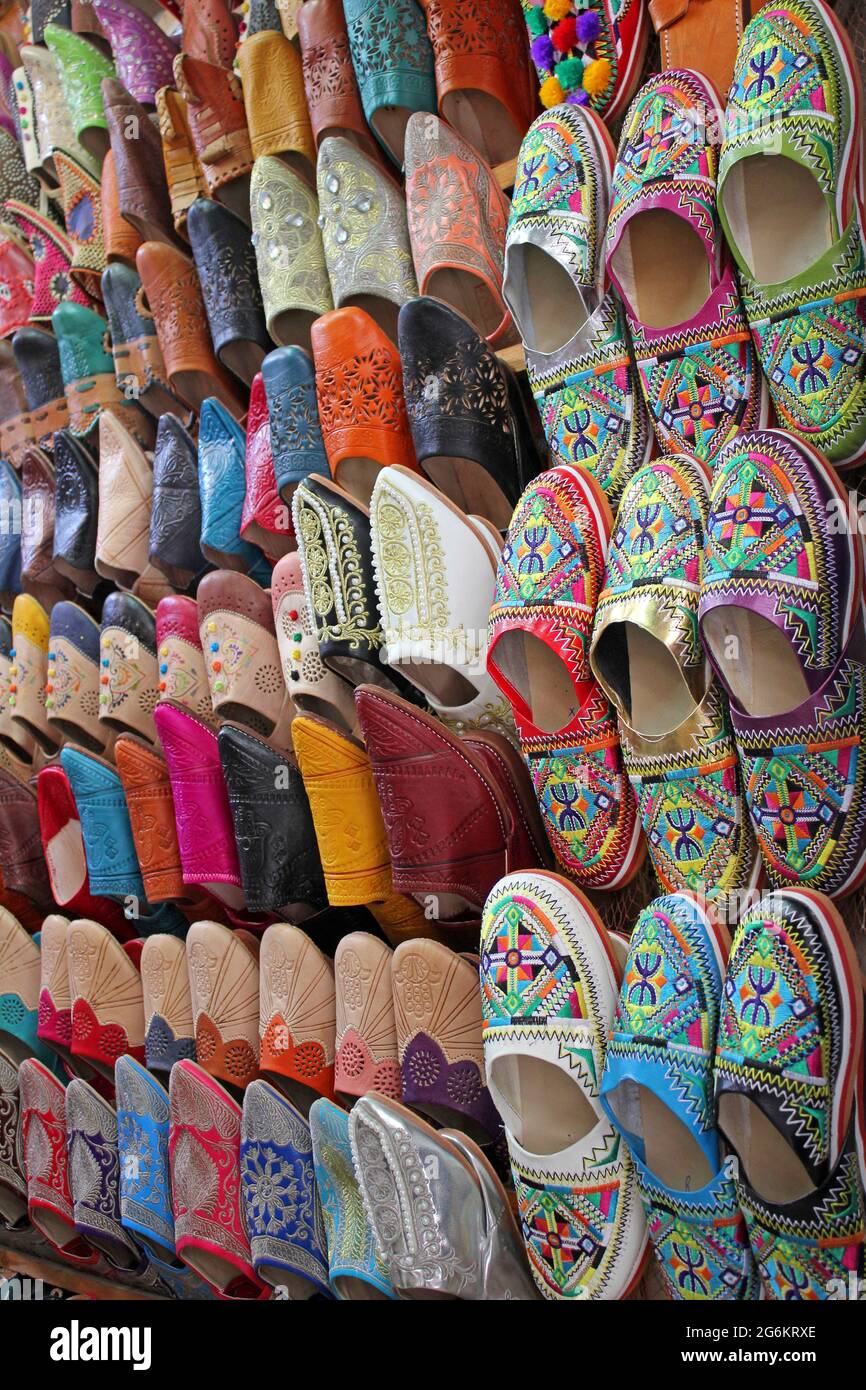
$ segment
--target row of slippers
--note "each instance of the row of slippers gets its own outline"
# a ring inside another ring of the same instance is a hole
[[[693,894],[658,898],[640,913],[630,940],[608,933],[582,893],[553,873],[506,874],[485,904],[479,961],[451,958],[467,1025],[473,995],[484,1016],[472,1024],[494,1104],[504,1123],[523,1241],[536,1287],[545,1298],[622,1299],[637,1287],[651,1245],[670,1297],[677,1299],[827,1298],[847,1296],[850,1276],[864,1273],[863,979],[851,939],[829,900],[807,889],[787,890],[756,899],[740,921],[733,940]],[[159,1070],[171,1069],[169,1095],[126,1049],[121,1030],[105,1028],[101,1072],[116,1079],[122,1176],[111,1207],[148,1235],[155,1201],[171,1236],[164,1175],[170,1158],[177,1253],[223,1295],[246,1297],[262,1294],[260,1279],[285,1286],[286,1270],[352,1298],[351,1278],[362,1277],[385,1293],[440,1292],[463,1298],[531,1296],[506,1195],[472,1138],[477,1118],[448,1098],[404,1090],[404,1101],[456,1127],[439,1134],[382,1089],[374,1069],[363,1080],[352,1060],[374,1040],[388,1006],[387,961],[354,937],[339,948],[331,977],[359,1024],[343,1033],[343,1095],[358,1096],[350,1115],[316,1091],[310,1073],[261,1057],[286,1095],[252,1074],[241,1108],[215,1078],[231,1084],[208,1028],[201,1028],[198,1065],[159,1047]],[[76,1258],[74,1225],[90,1233],[86,1205],[96,1199],[92,1162],[72,1160],[66,1205],[58,1199],[57,1160],[43,1136],[66,1155],[66,1130],[84,1130],[84,1148],[111,1143],[112,1104],[81,1079],[65,1088],[39,1060],[24,1061],[18,1083],[13,1061],[32,1053],[36,1009],[24,1005],[11,980],[3,1034],[12,1114],[20,1091],[25,1161],[16,1181],[19,1216],[26,1199],[41,1230],[45,1209],[66,1219],[50,1236]],[[392,960],[397,1017],[428,1008],[444,958],[415,942]],[[218,953],[252,962],[246,943],[210,924],[192,928],[188,948],[192,994],[221,967]],[[73,978],[100,928],[48,919],[43,951],[67,936]],[[262,946],[262,975],[287,981],[292,972],[273,947],[292,950],[301,933],[285,925],[269,929]],[[183,945],[169,938],[146,944],[145,976],[177,976]],[[310,1254],[316,1190],[325,1210],[328,1264],[299,1266],[298,1243]],[[37,959],[37,948],[20,928],[6,924],[5,939]],[[413,1059],[424,1072],[441,1060],[426,1038]],[[159,1173],[148,1132],[157,1117],[164,1126]],[[15,1157],[15,1117],[3,1153]],[[133,968],[113,938],[103,933],[111,951]],[[104,956],[96,964],[104,986],[111,973]],[[262,1047],[279,1041],[272,1017]],[[298,965],[318,954],[307,941]],[[80,1214],[75,1180],[84,1177]]]
[[[301,549],[278,562],[269,594],[248,576],[218,570],[201,580],[197,598],[163,598],[154,614],[132,594],[109,594],[99,627],[82,609],[63,601],[48,615],[26,594],[14,601],[8,706],[0,718],[7,757],[26,760],[6,773],[4,868],[9,887],[94,915],[79,893],[88,874],[91,892],[163,903],[206,887],[234,911],[286,913],[372,905],[386,931],[418,927],[430,902],[436,922],[477,923],[485,896],[506,867],[543,867],[555,859],[584,887],[609,891],[635,876],[646,848],[662,886],[734,899],[767,875],[776,886],[805,882],[836,897],[852,892],[862,880],[866,829],[859,748],[864,727],[861,539],[845,524],[846,496],[825,460],[779,431],[737,438],[723,450],[713,477],[687,458],[657,460],[636,473],[614,518],[588,474],[559,467],[532,481],[518,506],[503,549],[492,528],[461,513],[424,478],[396,465],[379,471],[368,510],[329,480],[314,474],[297,488],[292,506]],[[34,739],[51,752],[66,738],[59,765],[42,768],[36,791],[26,785]],[[451,795],[430,794],[445,778]]]

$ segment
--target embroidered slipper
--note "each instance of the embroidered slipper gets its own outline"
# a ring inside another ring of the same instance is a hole
[[[182,871],[170,777],[165,759],[146,741],[129,733],[121,733],[114,746],[114,755],[126,798],[136,853],[148,902],[155,904],[164,902],[197,900],[197,895],[190,895],[183,882]]]
[[[370,506],[372,551],[385,661],[420,691],[437,715],[457,730],[479,726],[516,739],[510,707],[486,671],[487,619],[495,589],[500,546],[494,532],[477,519],[468,517],[428,480],[398,465],[382,470],[375,483]]]
[[[253,1266],[248,1237],[244,1227],[240,1187],[241,1106],[195,1063],[184,1059],[173,1066],[169,1084],[170,1106],[169,1152],[172,1200],[177,1254],[223,1299],[257,1299],[270,1297],[271,1290],[260,1281]]]
[[[701,638],[731,702],[731,718],[755,835],[771,882],[776,886],[799,883],[838,895],[854,890],[866,869],[866,808],[860,789],[864,771],[859,753],[866,716],[862,603],[863,563],[860,538],[839,518],[847,517],[848,497],[833,470],[806,445],[773,429],[730,442],[717,461],[710,501],[699,610]]]
[[[755,15],[742,37],[728,102],[727,121],[719,165],[719,211],[724,233],[739,266],[744,308],[780,426],[813,446],[838,467],[861,461],[866,447],[866,384],[864,378],[866,307],[866,277],[862,169],[862,99],[859,70],[847,33],[824,0],[786,0]]]
[[[659,881],[667,891],[688,890],[713,898],[755,887],[761,863],[746,808],[743,783],[725,697],[713,679],[698,634],[697,619],[702,557],[709,503],[709,478],[705,465],[681,455],[647,464],[625,485],[608,553],[604,585],[596,609],[589,659],[594,673],[617,712],[623,758],[637,802],[650,855]]]
[[[524,492],[513,519],[499,565],[496,593],[490,613],[489,672],[511,702],[523,755],[535,788],[546,831],[559,863],[585,887],[610,889],[626,883],[639,869],[644,853],[636,807],[622,761],[614,714],[590,670],[588,656],[593,615],[603,581],[605,557],[613,522],[603,491],[587,471],[561,466],[541,475]]]
[[[403,165],[404,143],[408,122],[413,112],[433,112],[437,109],[433,54],[422,9],[414,0],[398,0],[387,10],[381,11],[367,0],[344,0],[343,6],[352,60],[367,124],[393,162],[399,167]]]
[[[6,204],[6,210],[12,220],[24,233],[27,238],[34,264],[33,287],[29,323],[51,325],[53,313],[61,303],[72,302],[85,307],[90,302],[86,293],[71,276],[72,242],[56,224],[35,209],[10,199]]]
[[[289,728],[294,712],[283,681],[270,597],[251,577],[217,569],[202,579],[197,594],[200,639],[204,653],[214,713],[221,718],[240,721],[265,737],[272,735],[280,745],[289,741]]]
[[[220,364],[249,386],[272,344],[266,328],[262,298],[257,275],[255,254],[247,224],[222,205],[207,198],[198,198],[188,210],[187,229],[202,293],[213,346]]]
[[[259,280],[269,334],[276,343],[310,349],[310,331],[317,318],[334,308],[319,223],[319,209],[315,194],[300,176],[275,156],[264,155],[255,160],[250,189],[250,209]]]
[[[225,1085],[242,1090],[258,1075],[259,974],[258,947],[253,951],[247,933],[234,931],[215,922],[199,921],[191,924],[186,940],[186,946],[198,1065]]]
[[[346,1111],[327,1099],[321,1098],[313,1102],[309,1117],[314,1159],[315,1177],[326,1233],[329,1283],[337,1298],[346,1301],[368,1301],[397,1298],[390,1281],[388,1268],[380,1253],[366,1213],[355,1173],[349,1134],[349,1117]]]
[[[207,566],[201,548],[202,521],[196,443],[175,414],[165,413],[160,416],[153,461],[153,490],[148,539],[148,559],[150,566],[160,571],[174,587],[181,590],[189,588]]]
[[[330,473],[336,483],[366,507],[379,472],[388,465],[399,464],[414,468],[415,456],[404,399],[400,355],[390,338],[364,310],[357,306],[338,309],[322,317],[313,326],[311,338],[315,369],[318,412]]]
[[[158,696],[155,613],[132,594],[116,592],[108,595],[102,609],[100,646],[102,667],[99,718],[105,725],[118,731],[133,733],[151,743],[157,742],[153,715]]]
[[[57,569],[73,581],[80,593],[91,596],[101,581],[95,567],[99,506],[98,466],[88,446],[65,428],[55,434],[53,451],[55,467],[55,524],[53,562]]]
[[[292,500],[293,527],[298,541],[305,591],[322,661],[327,668],[354,684],[365,681],[411,696],[412,689],[407,680],[385,662],[382,650],[383,635],[377,605],[369,510],[336,483],[318,475],[311,475],[298,486]]]
[[[863,1276],[866,1220],[862,1189],[863,1119],[859,1096],[863,1065],[863,993],[860,966],[848,931],[828,898],[805,887],[770,893],[741,917],[728,961],[715,1067],[719,1126],[738,1157],[737,1193],[766,1293],[775,1300],[828,1298],[830,1281],[836,1280],[846,1288],[850,1275]]]
[[[333,964],[303,931],[296,927],[278,923],[267,928],[262,938],[260,960],[261,983],[259,1024],[261,1069],[274,1075],[287,1094],[306,1115],[316,1094],[333,1100],[336,1026],[336,1002]]]
[[[386,944],[368,932],[358,931],[342,938],[333,957],[336,987],[336,1036],[335,1089],[346,1096],[363,1096],[372,1090],[396,1100],[402,1099],[402,1091],[391,976],[392,951]]]
[[[305,96],[302,61],[297,43],[292,43],[283,32],[268,26],[251,34],[248,26],[237,54],[237,66],[242,84],[253,158],[265,155],[279,156],[309,182],[314,178],[316,149]]]
[[[483,517],[501,532],[506,530],[521,491],[541,469],[546,452],[513,371],[497,357],[469,320],[447,303],[425,296],[411,300],[400,312],[398,330],[406,408],[419,467],[446,496],[466,513]]]
[[[499,349],[517,341],[518,336],[509,310],[502,297],[505,243],[509,204],[492,171],[475,149],[435,116],[413,115],[406,126],[405,165],[409,232],[420,293],[442,299],[464,314],[492,347]]]
[[[642,391],[659,444],[666,453],[686,453],[711,465],[725,443],[738,434],[767,425],[767,393],[741,302],[732,261],[720,232],[717,215],[715,177],[723,119],[717,93],[700,73],[684,70],[661,73],[645,84],[626,115],[612,180],[610,210],[605,247],[607,268],[624,301]]]
[[[15,649],[13,633],[10,621],[4,617],[0,621],[0,697],[0,742],[5,753],[21,762],[29,771],[36,745],[35,737],[25,726],[12,718],[14,707],[9,706],[10,667],[14,662],[13,653]],[[3,501],[2,488],[0,484],[0,506]]]
[[[245,464],[246,489],[241,518],[241,535],[243,539],[258,546],[271,564],[296,548],[290,509],[278,492],[272,448],[268,405],[261,371],[252,380],[246,424],[246,441]]]
[[[481,1037],[481,1017],[476,956],[458,954],[433,939],[403,942],[392,955],[391,968],[396,1026],[404,1102],[441,1124],[457,1124],[479,1142],[489,1145],[500,1137],[501,1123],[487,1086]]]
[[[241,911],[244,905],[237,851],[227,794],[220,763],[216,732],[180,702],[163,700],[154,711],[155,723],[169,769],[184,883],[208,890],[234,911]]]
[[[31,912],[33,904],[45,911],[53,905],[49,878],[42,845],[36,792],[30,784],[33,768],[26,765],[20,768],[0,769],[0,859],[3,886],[12,894],[21,896],[15,905],[22,915]]]
[[[244,1095],[240,1155],[240,1175],[243,1213],[257,1276],[287,1293],[281,1296],[302,1301],[318,1293],[329,1294],[326,1238],[314,1173],[312,1142],[309,1125],[293,1104],[267,1082],[259,1080],[251,1084]]]
[[[169,1073],[174,1063],[185,1058],[195,1060],[196,1046],[186,945],[182,939],[162,934],[154,934],[145,941],[140,960],[145,1024],[145,1053],[147,1068]]]
[[[271,591],[275,626],[285,685],[298,712],[319,713],[348,732],[357,734],[357,715],[352,687],[349,682],[327,669],[321,659],[310,608],[304,588],[300,553],[295,552],[280,559],[273,572]]]
[[[20,1098],[18,1068],[13,1058],[4,1050],[0,1048],[0,1225],[5,1231],[26,1230],[28,1223],[27,1181],[24,1169],[24,1156],[20,1130]]]
[[[651,436],[630,351],[623,311],[605,276],[603,246],[615,154],[609,135],[590,109],[563,104],[537,118],[526,134],[519,153],[506,240],[503,292],[523,341],[528,377],[554,463],[586,468],[614,503],[628,480],[649,454]]]
[[[176,1255],[169,1160],[170,1106],[169,1094],[162,1085],[131,1057],[118,1058],[116,1069],[120,1215],[122,1225],[147,1252],[150,1261],[162,1280],[179,1298],[200,1300],[213,1298],[214,1294]]]
[[[504,1121],[524,1240],[533,1276],[542,1294],[549,1299],[621,1300],[640,1281],[646,1249],[646,1229],[634,1169],[624,1142],[603,1111],[599,1097],[609,1029],[615,1012],[619,976],[608,934],[584,896],[556,874],[505,875],[488,899],[482,928],[480,968],[484,1053],[491,1095]]]
[[[134,99],[149,107],[154,107],[157,89],[172,83],[172,66],[178,45],[139,5],[122,0],[93,0],[93,9],[103,33],[110,43],[118,78]]]
[[[400,1104],[377,1094],[360,1099],[349,1116],[349,1131],[354,1168],[367,1214],[395,1290],[405,1299],[449,1298],[470,1301],[504,1298],[533,1301],[538,1297],[527,1267],[520,1232],[499,1179],[477,1146],[449,1130],[438,1131]]]
[[[600,1093],[601,1105],[628,1144],[645,1208],[650,1238],[670,1298],[677,1300],[753,1300],[759,1295],[759,1283],[733,1181],[728,1174],[716,1124],[713,1070],[724,974],[730,942],[726,930],[708,917],[696,896],[677,894],[656,899],[641,913],[631,935],[616,1014],[608,1043]]]
[[[28,594],[22,593],[15,598],[12,611],[12,634],[14,646],[10,651],[9,684],[7,701],[13,720],[31,734],[43,750],[49,753],[55,752],[62,739],[59,730],[50,724],[44,702],[50,640],[50,623],[48,615],[40,603]]]
[[[59,183],[54,166],[53,154],[56,148],[76,149],[78,144],[72,122],[71,110],[63,91],[58,60],[45,46],[24,44],[20,51],[24,84],[18,94],[25,97],[25,104],[33,106],[32,114],[26,118],[35,121],[35,131],[38,144],[38,160],[32,167],[41,184],[50,194],[57,191]]]
[[[40,942],[38,937],[34,939],[8,909],[0,907],[0,1043],[5,1053],[17,1063],[27,1057],[33,1057],[49,1066],[53,1066],[53,1051],[38,1035],[41,980]]]
[[[534,76],[530,61],[526,30],[519,0],[506,0],[497,9],[493,23],[488,23],[484,11],[462,5],[456,0],[421,0],[434,56],[438,108],[442,119],[472,144],[492,167],[515,158],[522,137],[535,115]]]
[[[144,1064],[144,1018],[141,976],[137,964],[141,951],[141,942],[133,942],[123,947],[106,928],[93,921],[77,919],[70,923],[67,936],[68,967],[72,1000],[72,1052],[75,1058],[84,1058],[98,1073],[113,1081],[116,1058],[128,1053]]]
[[[66,1089],[66,1107],[69,1180],[75,1226],[92,1246],[104,1255],[113,1269],[122,1270],[125,1278],[140,1276],[147,1270],[153,1283],[158,1277],[148,1266],[147,1257],[121,1224],[119,1185],[118,1124],[116,1109],[87,1082],[74,1077]]]
[[[61,764],[68,777],[81,823],[87,866],[88,883],[91,892],[121,898],[145,900],[144,886],[136,854],[123,785],[115,767],[105,758],[67,743],[61,751]]]
[[[540,85],[539,97],[543,106],[553,107],[562,102],[590,106],[609,123],[621,115],[643,72],[649,32],[646,8],[641,0],[627,0],[619,6],[614,0],[599,0],[585,11],[571,0],[553,0],[542,7],[536,0],[521,0],[531,43],[531,52]]]
[[[335,308],[353,305],[366,311],[382,331],[396,342],[398,310],[418,295],[409,236],[405,196],[396,181],[383,169],[379,161],[341,135],[333,135],[321,142],[317,166],[317,185],[324,253]]]
[[[55,149],[54,161],[61,187],[61,199],[66,230],[73,247],[71,271],[74,278],[91,298],[97,301],[102,299],[100,277],[107,264],[104,244],[100,178],[94,175],[67,150]]]
[[[247,908],[252,912],[276,912],[282,920],[297,922],[325,909],[328,902],[313,821],[301,773],[293,757],[275,740],[262,739],[245,726],[223,722],[218,733],[219,752],[231,810]]]
[[[206,724],[216,726],[198,628],[198,611],[195,599],[175,594],[161,600],[156,609],[156,631],[159,660],[159,701],[171,701],[186,708]]]
[[[395,890],[412,895],[427,908],[435,904],[435,918],[439,923],[478,921],[488,892],[507,869],[545,867],[551,858],[534,793],[521,760],[507,740],[494,733],[477,735],[473,730],[460,737],[441,722],[387,692],[363,685],[356,693],[358,714],[384,819]]]
[[[66,1261],[82,1266],[95,1266],[99,1259],[98,1253],[76,1229],[70,1188],[67,1155],[66,1088],[41,1062],[33,1058],[22,1062],[18,1071],[19,1081],[21,1128],[28,1197],[28,1214],[31,1222]]]
[[[224,568],[249,572],[254,577],[267,584],[270,570],[259,550],[241,538],[240,531],[246,486],[245,469],[245,433],[221,400],[209,396],[202,404],[199,421],[198,446],[198,466],[201,512],[201,551],[210,563]]]
[[[94,160],[101,161],[109,147],[109,138],[101,87],[102,78],[116,78],[114,64],[97,46],[80,35],[50,22],[44,29],[44,42],[57,61],[64,99],[69,111],[76,139]]]
[[[35,274],[34,260],[27,241],[19,229],[3,221],[0,225],[0,283],[3,287],[4,298],[0,312],[0,332],[4,338],[25,327],[31,318],[34,294]]]

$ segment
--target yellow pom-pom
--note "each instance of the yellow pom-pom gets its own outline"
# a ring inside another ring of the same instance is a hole
[[[563,102],[565,94],[559,80],[554,76],[550,76],[540,85],[539,96],[544,109],[549,109]]]
[[[588,64],[584,71],[583,80],[583,87],[591,97],[597,97],[603,94],[609,85],[612,71],[610,61],[605,58],[599,58]]]
[[[546,0],[543,8],[546,16],[551,20],[555,22],[565,18],[571,11],[572,5],[571,0]]]

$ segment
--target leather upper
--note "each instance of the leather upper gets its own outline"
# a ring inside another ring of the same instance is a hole
[[[70,782],[81,822],[90,888],[93,893],[119,897],[134,896],[141,902],[145,899],[144,887],[136,854],[123,785],[115,768],[103,758],[67,744],[60,752],[61,762]]]
[[[264,360],[261,368],[268,410],[271,448],[276,486],[284,500],[290,501],[293,488],[310,473],[328,474],[329,469],[320,427],[315,387],[315,372],[310,356],[300,348],[290,346],[274,349]]]
[[[29,592],[49,606],[61,597],[72,596],[73,584],[53,565],[53,552],[55,521],[55,475],[52,460],[45,451],[32,445],[24,454],[21,469],[22,499],[21,548],[22,582]]]
[[[263,357],[272,346],[266,327],[260,289],[256,270],[256,259],[247,225],[227,208],[211,199],[199,198],[188,209],[187,228],[203,296],[213,345],[220,363],[250,385]]]
[[[100,575],[130,587],[143,572],[148,562],[148,543],[153,481],[152,467],[143,450],[113,412],[105,411],[99,420],[99,506],[95,566]]]
[[[203,553],[211,563],[249,572],[266,580],[269,572],[259,551],[240,537],[241,517],[245,496],[245,433],[223,404],[214,397],[203,402],[199,423],[198,469],[202,518],[201,543]]]
[[[135,228],[142,240],[161,240],[177,245],[165,172],[159,131],[146,110],[116,78],[109,78],[103,84],[102,90],[114,164],[120,214]],[[137,132],[137,139],[127,139],[127,133],[131,128]]]
[[[348,681],[327,669],[321,659],[303,583],[300,554],[296,552],[281,559],[274,570],[271,591],[274,619],[285,685],[296,708],[324,714],[349,732],[356,732],[357,719],[352,687]]]
[[[215,723],[206,669],[199,634],[197,605],[195,599],[183,596],[171,595],[159,601],[156,612],[156,627],[159,662],[159,700],[171,700],[186,707],[207,724]]]
[[[109,149],[103,162],[101,177],[101,195],[105,252],[108,263],[119,261],[134,265],[136,251],[142,240],[140,233],[121,213],[119,201],[119,190],[113,150]]]
[[[125,732],[116,742],[114,751],[118,769],[125,792],[135,846],[148,901],[156,903],[187,897],[183,883],[170,778],[165,760],[149,744]]]
[[[332,963],[306,934],[297,927],[278,923],[268,928],[263,935],[260,956],[260,1064],[262,1069],[286,1078],[293,1084],[291,1089],[306,1106],[312,1093],[333,1098],[336,1016],[334,971]]]
[[[367,124],[361,102],[352,61],[342,0],[305,0],[298,12],[297,22],[307,103],[313,131],[318,142],[335,129],[349,131],[370,154],[379,150]]]
[[[305,177],[311,178],[315,167],[316,151],[305,95],[302,63],[297,47],[282,32],[266,29],[246,37],[238,52],[238,64],[243,89],[253,155],[287,155]]]
[[[74,278],[90,296],[98,301],[101,297],[99,278],[106,264],[100,182],[88,169],[65,150],[56,150],[54,160],[61,186],[61,197],[66,231],[73,248],[71,271]]]
[[[102,751],[108,737],[108,729],[98,719],[100,682],[100,627],[85,610],[74,603],[65,601],[55,604],[50,616],[50,635],[45,702],[48,720],[65,736],[93,751]]]
[[[201,508],[197,464],[197,445],[176,415],[166,413],[160,417],[153,462],[153,493],[150,519],[148,551],[150,563],[158,568],[176,589],[185,589],[202,570],[206,563],[201,550]]]
[[[20,528],[11,527],[0,533],[0,603],[6,612],[11,612],[14,600],[21,588],[21,551]],[[0,460],[0,505],[9,509],[9,514],[14,516],[14,509],[21,506],[21,484],[13,466],[5,460]]]
[[[145,1054],[148,1068],[155,1071],[170,1071],[175,1061],[195,1057],[195,1038],[186,947],[185,942],[171,936],[158,934],[148,938],[144,945],[140,961],[145,1019]]]
[[[191,999],[196,1041],[196,1061],[206,1072],[227,1084],[243,1089],[258,1075],[259,971],[257,942],[252,950],[244,932],[236,932],[216,922],[202,921],[191,925],[186,942]]]
[[[285,739],[292,712],[283,681],[270,597],[252,578],[225,570],[216,570],[202,578],[197,594],[200,633],[214,710],[223,717],[238,718],[266,737],[273,733],[278,740]]]
[[[296,548],[290,508],[278,493],[272,449],[269,413],[262,372],[258,372],[253,380],[248,411],[245,461],[246,489],[241,519],[241,534],[244,539],[259,546],[271,563]]]
[[[98,581],[95,564],[98,523],[98,483],[97,466],[88,448],[68,430],[62,429],[56,434],[54,442],[55,484],[55,523],[53,552],[55,564],[74,581],[82,592],[90,594]]]
[[[297,921],[328,906],[318,846],[304,782],[294,758],[241,725],[223,723],[218,734],[219,752],[231,810],[245,896],[250,911],[291,912]]]
[[[75,136],[95,158],[101,158],[108,146],[107,125],[101,89],[102,78],[115,78],[114,65],[97,46],[83,37],[52,23],[45,27],[44,40],[48,48],[57,58],[63,94],[70,113]]]
[[[156,96],[164,165],[174,225],[177,232],[184,234],[189,207],[195,199],[207,192],[203,170],[193,147],[185,99],[171,87],[163,87]]]
[[[252,168],[253,157],[240,82],[229,69],[184,51],[176,57],[174,65],[175,85],[186,101],[192,145],[201,164],[208,195],[225,202],[232,199],[231,185],[244,179]],[[242,183],[235,211],[245,200]]]
[[[0,769],[0,860],[3,870],[3,882],[5,887],[23,895],[47,910],[52,902],[51,890],[41,841],[36,792],[28,785],[23,784],[5,770]]]
[[[92,0],[93,8],[103,31],[110,42],[118,77],[129,93],[138,101],[152,107],[155,102],[155,93],[161,87],[170,83],[172,78],[172,63],[178,47],[139,6],[123,0]]]
[[[325,260],[321,232],[318,225],[319,208],[315,194],[298,174],[275,156],[262,155],[255,161],[250,188],[250,205],[259,277],[269,334],[280,345],[296,344],[309,348],[311,327],[316,318],[334,307]]]
[[[85,1058],[113,1081],[115,1061],[119,1055],[131,1054],[138,1062],[144,1063],[144,1017],[141,979],[137,963],[140,957],[141,943],[132,942],[123,947],[106,928],[89,919],[76,919],[69,924],[67,947],[72,1003],[72,1051],[75,1056]]]
[[[169,387],[166,368],[153,319],[144,306],[142,281],[133,266],[117,260],[107,267],[101,278],[101,289],[110,328],[112,349],[117,385],[121,392],[142,403],[143,407],[158,418],[164,410],[176,408],[178,404]]]
[[[155,615],[148,606],[132,594],[117,591],[107,596],[102,609],[100,646],[101,652],[100,701],[99,718],[111,727],[136,733],[150,742],[156,741],[153,713],[158,697]]]
[[[36,441],[44,447],[52,447],[54,432],[68,425],[68,407],[65,396],[58,344],[53,335],[35,326],[19,328],[12,339],[12,348],[23,385]]]

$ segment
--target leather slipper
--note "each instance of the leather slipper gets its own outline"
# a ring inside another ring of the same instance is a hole
[[[333,957],[336,988],[336,1036],[335,1089],[344,1095],[354,1097],[366,1095],[371,1090],[395,1100],[402,1099],[402,1091],[391,975],[391,949],[369,932],[355,932],[342,938]]]
[[[77,1058],[83,1058],[98,1072],[113,1082],[116,1057],[128,1053],[144,1064],[144,1016],[141,978],[137,964],[141,950],[140,941],[121,946],[105,927],[86,919],[77,919],[70,923],[67,936],[68,965],[72,1000],[72,1053]]]
[[[225,570],[216,570],[205,576],[199,586],[197,594],[200,640],[204,651],[214,713],[222,718],[240,721],[265,737],[272,736],[281,745],[288,741],[288,731],[294,712],[283,681],[270,597],[252,578]]]
[[[328,669],[322,661],[303,581],[301,557],[297,551],[282,558],[274,568],[271,589],[275,628],[282,665],[284,681],[292,702],[299,712],[320,713],[347,732],[357,733],[357,715],[352,687],[349,682]]]
[[[195,1058],[196,1049],[187,954],[185,941],[173,936],[154,934],[145,941],[140,960],[145,1024],[145,1054],[147,1066],[151,1071],[169,1072],[176,1061]]]
[[[262,938],[260,959],[261,985],[259,1032],[261,1040],[260,1063],[262,1070],[275,1075],[284,1090],[305,1115],[317,1094],[333,1100],[336,1021],[334,966],[303,931],[296,927],[278,923],[267,928]]]
[[[200,1067],[226,1085],[242,1090],[258,1075],[259,976],[258,945],[252,950],[252,939],[243,931],[237,932],[212,921],[198,921],[191,925],[186,940],[191,1000],[196,1042],[196,1059]]]
[[[275,343],[282,345],[295,344],[309,351],[311,327],[317,318],[332,309],[333,304],[320,228],[318,224],[319,210],[315,193],[297,173],[275,156],[263,155],[255,160],[250,187],[250,206],[260,285],[268,331]]]
[[[20,1113],[25,1172],[27,1176],[28,1214],[32,1223],[65,1261],[82,1266],[95,1266],[99,1259],[98,1253],[76,1229],[70,1188],[67,1155],[66,1090],[63,1084],[36,1058],[23,1061],[19,1069]]]
[[[159,660],[159,701],[168,700],[186,708],[205,723],[215,727],[216,722],[212,705],[204,657],[199,636],[198,611],[195,599],[177,595],[161,599],[156,611],[156,631]]]
[[[99,718],[107,728],[135,734],[152,744],[157,741],[153,713],[158,697],[158,685],[155,616],[149,607],[131,594],[117,591],[108,595],[103,606],[100,630],[101,665]]]
[[[243,539],[259,547],[269,562],[273,563],[296,548],[290,508],[278,493],[271,441],[269,412],[262,372],[257,372],[251,387],[246,425],[247,429],[245,461],[246,490],[241,519],[241,535]]]

